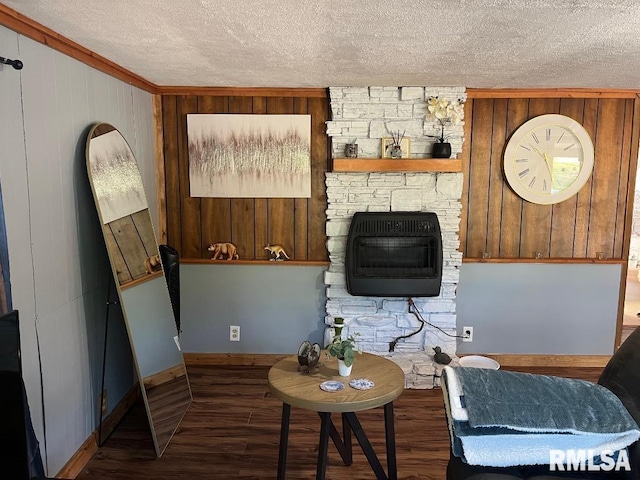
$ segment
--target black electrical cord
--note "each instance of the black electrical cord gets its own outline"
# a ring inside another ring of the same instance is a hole
[[[409,334],[400,336],[396,338],[389,343],[389,352],[394,352],[396,346],[399,341],[409,338],[421,332],[424,328],[425,324],[437,329],[446,335],[450,337],[459,338],[466,338],[466,335],[453,335],[447,332],[441,328],[425,320],[416,306],[412,298],[408,298],[408,313],[412,313],[420,322],[420,327],[415,331]]]

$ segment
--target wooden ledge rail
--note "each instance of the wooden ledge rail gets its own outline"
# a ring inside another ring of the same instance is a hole
[[[244,260],[243,259],[231,260],[215,260],[191,258],[181,258],[179,263],[187,264],[230,265],[266,265],[289,266],[329,266],[330,262],[326,261],[300,260],[293,260],[275,261],[255,259],[255,260],[248,259]]]
[[[625,264],[628,260],[620,259],[609,259],[587,258],[564,258],[560,257],[554,258],[543,258],[539,259],[533,258],[521,258],[517,257],[509,258],[469,258],[465,257],[462,261],[464,263],[510,263],[555,264]]]
[[[396,159],[362,158],[333,158],[333,172],[430,172],[455,173],[462,172],[462,160],[453,158],[445,159]]]

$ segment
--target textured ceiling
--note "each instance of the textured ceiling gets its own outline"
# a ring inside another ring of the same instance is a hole
[[[640,89],[640,0],[431,0],[344,0],[340,1],[262,0],[219,1],[195,0],[1,0],[4,4],[156,84],[180,86],[234,86],[287,87],[449,85],[483,88],[605,88]]]

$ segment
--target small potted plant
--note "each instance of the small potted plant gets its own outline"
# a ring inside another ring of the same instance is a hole
[[[332,343],[328,347],[328,351],[331,356],[337,357],[340,376],[349,376],[355,359],[355,354],[361,352],[356,346],[355,336],[359,334],[350,335],[350,336],[345,339],[339,336],[335,337]]]
[[[440,124],[441,130],[440,135],[428,135],[428,137],[435,138],[439,141],[434,144],[432,154],[434,158],[449,158],[451,155],[451,144],[447,142],[451,135],[444,135],[444,127],[447,125],[455,125],[459,123],[463,117],[464,113],[464,103],[461,99],[455,100],[441,99],[437,96],[428,98],[427,106],[429,113],[429,118],[436,121]]]

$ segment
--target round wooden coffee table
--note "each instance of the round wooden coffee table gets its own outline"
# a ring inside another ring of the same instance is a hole
[[[290,412],[291,406],[319,412],[321,423],[316,480],[324,479],[327,464],[328,440],[330,436],[346,465],[352,464],[351,431],[355,435],[378,480],[397,479],[393,402],[404,390],[404,373],[395,363],[383,357],[366,353],[356,356],[351,376],[342,378],[338,374],[337,360],[331,357],[327,360],[323,351],[319,368],[308,374],[298,372],[298,363],[296,355],[285,358],[271,368],[268,375],[268,384],[271,392],[283,402],[278,470],[278,480],[284,480],[285,474]],[[387,455],[387,474],[383,469],[357,417],[355,412],[371,409],[384,405],[385,432]],[[358,378],[370,379],[374,384],[373,388],[366,390],[359,390],[349,386],[349,381]],[[343,390],[332,392],[323,391],[320,386],[323,382],[331,380],[339,381],[344,384]],[[331,419],[331,412],[342,413],[343,434],[341,438]]]

